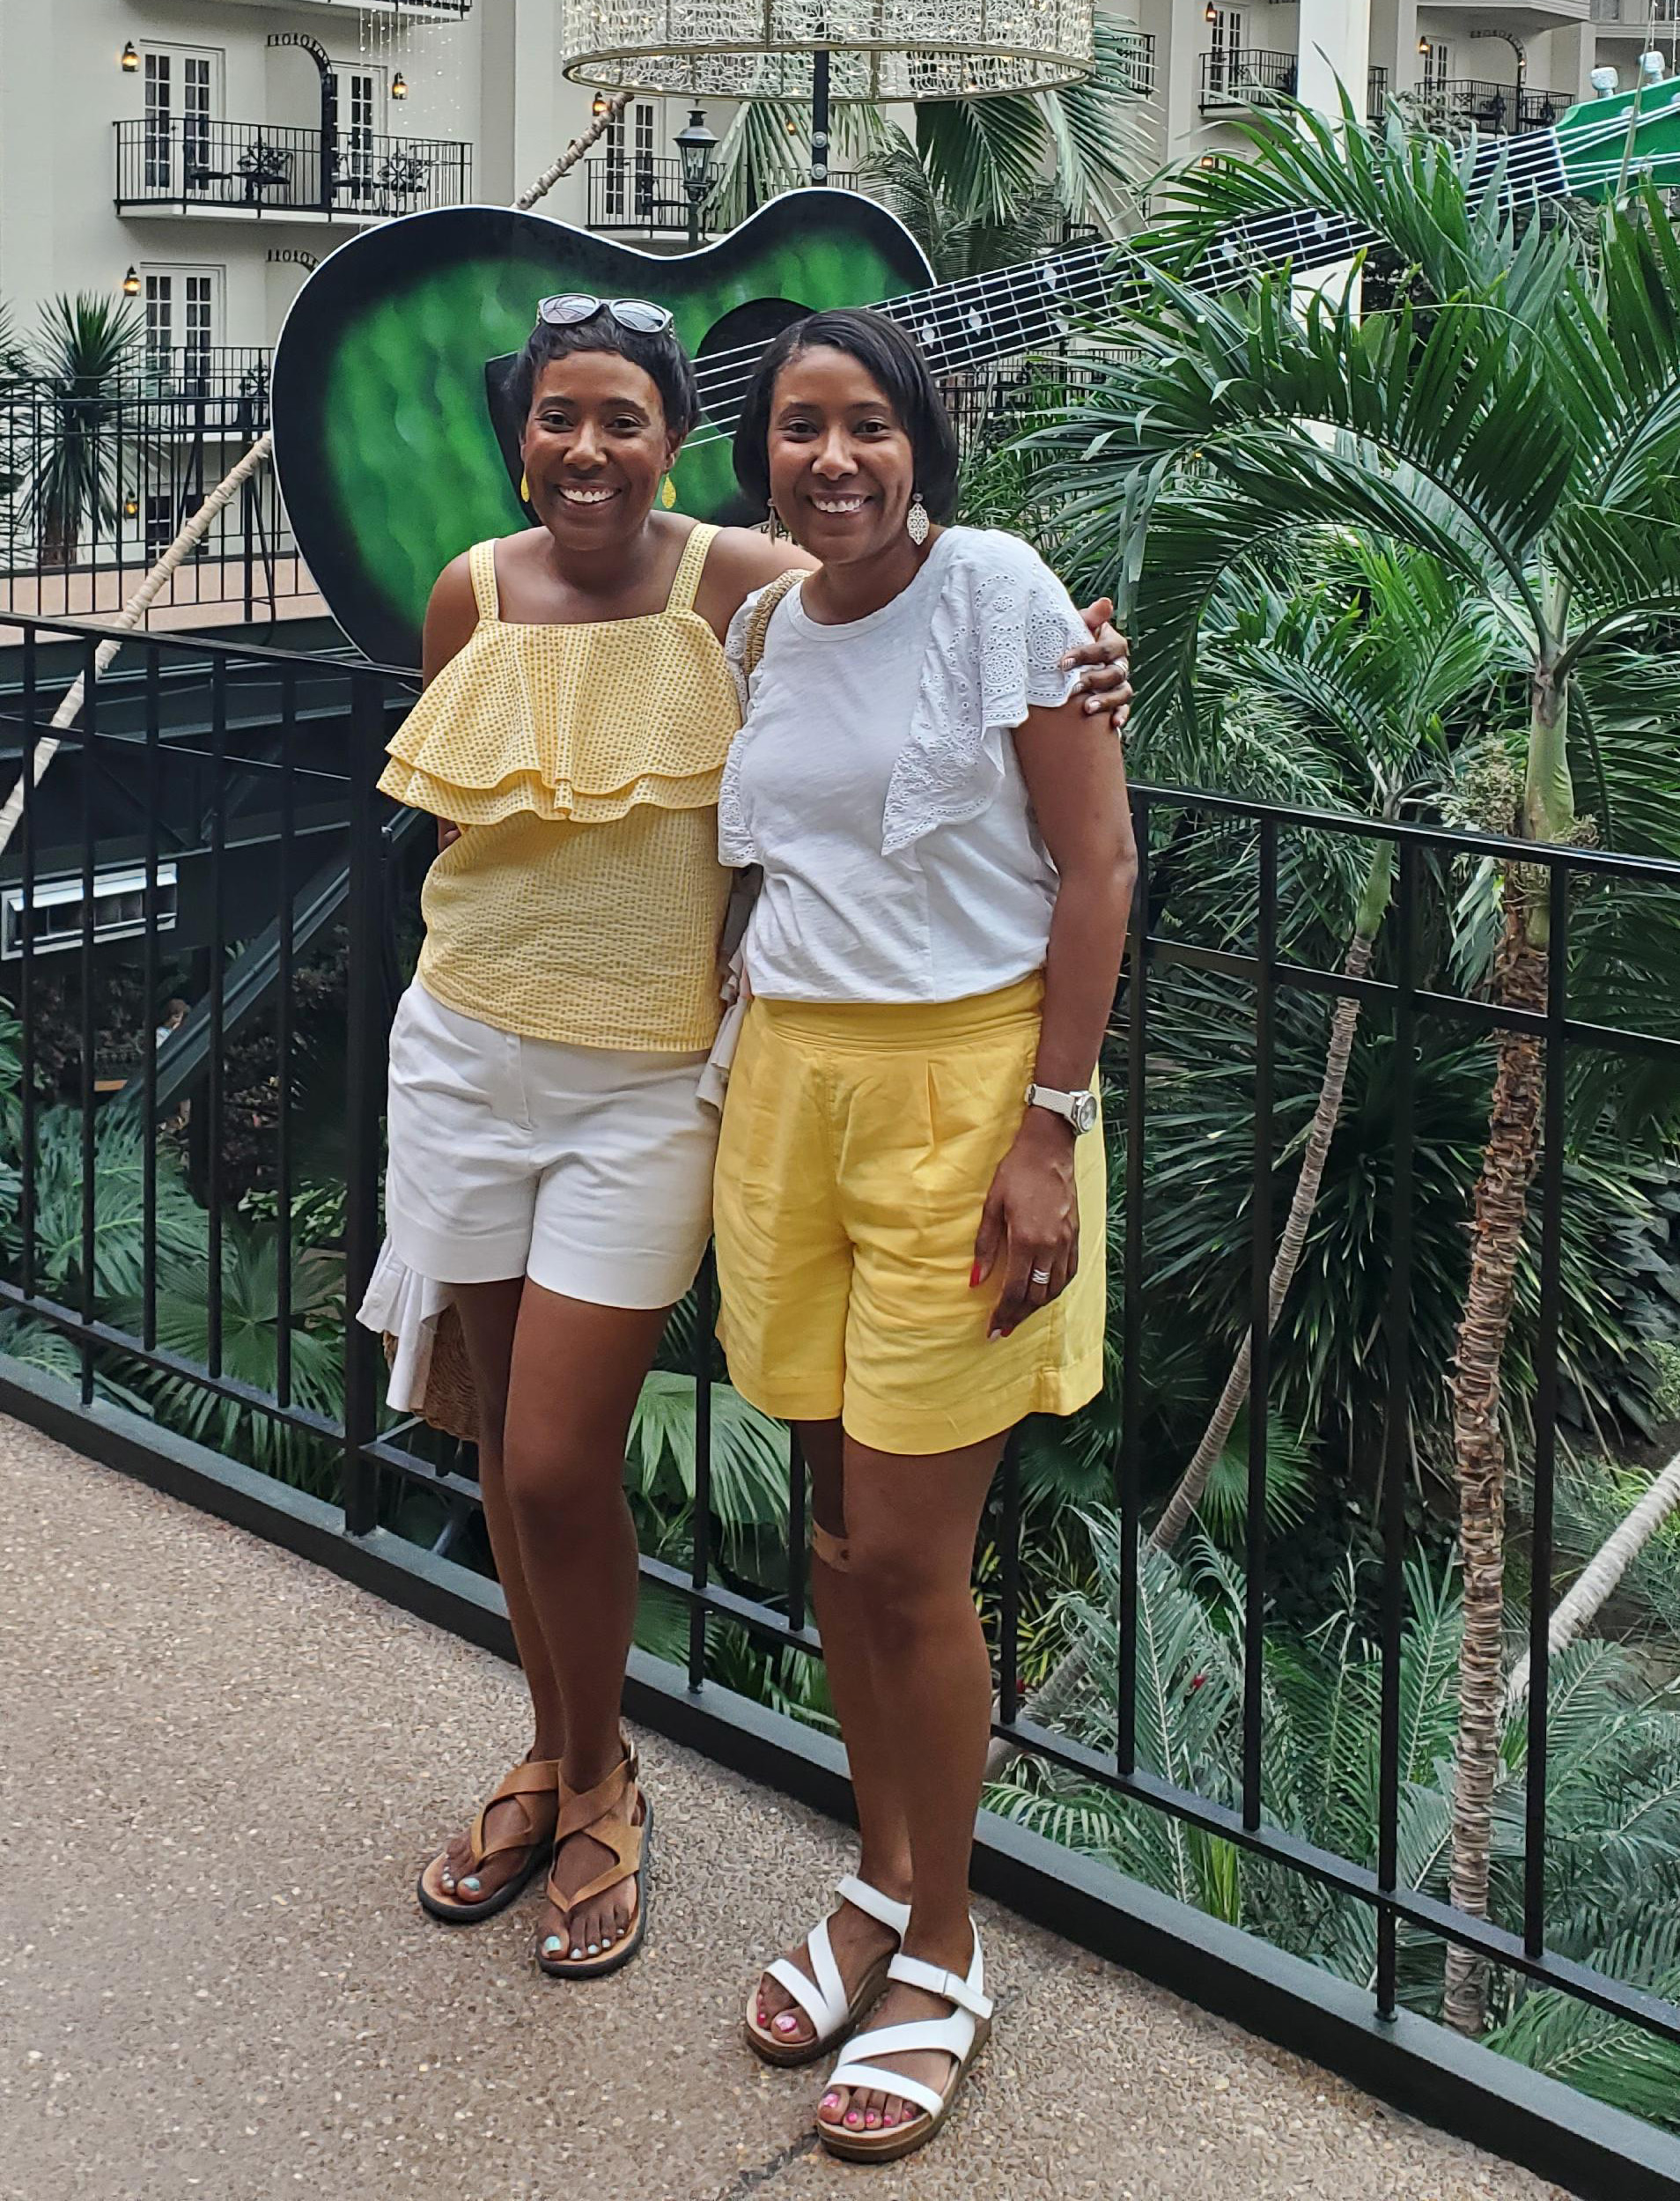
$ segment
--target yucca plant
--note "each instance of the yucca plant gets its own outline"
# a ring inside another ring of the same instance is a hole
[[[118,430],[120,380],[144,334],[144,318],[137,305],[94,292],[57,298],[44,307],[30,356],[31,371],[45,387],[52,411],[52,432],[42,451],[33,457],[20,492],[26,515],[37,531],[43,565],[65,566],[72,563],[85,530],[114,526],[122,491],[122,447]]]
[[[1162,273],[1129,336],[1138,358],[1111,369],[1057,432],[1070,535],[1110,581],[1119,564],[1138,581],[1133,626],[1141,672],[1157,692],[1190,690],[1206,607],[1232,566],[1313,525],[1429,552],[1484,600],[1522,654],[1527,686],[1525,737],[1515,757],[1496,750],[1475,789],[1482,825],[1537,843],[1568,845],[1595,837],[1574,805],[1581,734],[1570,715],[1584,668],[1638,641],[1680,609],[1680,247],[1654,194],[1605,211],[1588,240],[1581,226],[1517,222],[1492,198],[1470,200],[1468,153],[1394,129],[1378,143],[1347,113],[1338,124],[1300,112],[1249,124],[1257,159],[1196,172],[1179,186],[1174,236],[1188,264],[1217,231],[1271,213],[1281,198],[1320,208],[1383,239],[1413,275],[1397,311],[1359,321],[1351,296],[1313,295],[1301,309],[1286,271],[1211,296]],[[1544,1079],[1536,1030],[1500,1031],[1490,1118],[1476,1186],[1472,1256],[1454,1362],[1455,1451],[1466,1585],[1452,1897],[1473,1916],[1486,1912],[1500,1707],[1506,1460],[1500,1388],[1530,1184],[1536,1166]],[[1487,991],[1500,1006],[1538,1015],[1548,997],[1552,916],[1544,868],[1510,863],[1488,882],[1499,941]],[[1635,932],[1623,895],[1594,890],[1583,942],[1644,985],[1643,1027],[1680,1029],[1676,927],[1647,907]],[[1450,1952],[1449,2022],[1474,2034],[1485,2016],[1485,1966]],[[1138,523],[1153,512],[1158,522],[1143,552]]]

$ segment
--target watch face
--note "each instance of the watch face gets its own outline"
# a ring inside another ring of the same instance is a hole
[[[1099,1105],[1095,1097],[1088,1093],[1082,1093],[1074,1097],[1072,1119],[1076,1132],[1082,1134],[1094,1128],[1099,1117]]]

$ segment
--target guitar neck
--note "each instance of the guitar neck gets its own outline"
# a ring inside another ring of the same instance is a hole
[[[875,309],[916,336],[935,373],[943,375],[1060,344],[1094,322],[1112,322],[1146,303],[1148,282],[1125,267],[1126,247],[1100,242],[881,301]],[[1347,219],[1301,206],[1240,224],[1217,239],[1190,280],[1191,287],[1215,294],[1286,264],[1306,274],[1334,267],[1375,241],[1374,234]],[[1472,200],[1496,188],[1504,206],[1563,194],[1569,188],[1557,132],[1549,129],[1511,142],[1478,146],[1469,187]],[[703,362],[698,371],[703,405],[709,417],[732,432],[740,411],[741,371],[733,363],[711,378]]]

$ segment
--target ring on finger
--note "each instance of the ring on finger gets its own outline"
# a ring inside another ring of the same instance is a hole
[[[1029,1281],[1033,1285],[1040,1287],[1047,1286],[1050,1281],[1051,1272],[1049,1267],[1033,1267],[1029,1273]]]

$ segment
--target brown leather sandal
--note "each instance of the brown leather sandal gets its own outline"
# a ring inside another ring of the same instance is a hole
[[[551,1865],[547,1890],[549,1902],[568,1918],[578,1908],[629,1879],[634,1885],[637,1902],[625,1933],[602,1954],[574,1959],[558,1954],[564,1937],[551,1933],[539,1940],[534,1952],[538,1968],[551,1978],[578,1980],[599,1978],[619,1969],[637,1954],[645,1938],[648,1909],[647,1872],[652,1822],[652,1806],[640,1788],[635,1749],[627,1744],[624,1756],[602,1782],[586,1792],[575,1791],[560,1783],[560,1808],[553,1844],[554,1855],[573,1835],[583,1833],[614,1853],[615,1863],[570,1895],[556,1887]]]
[[[416,1899],[431,1917],[448,1924],[472,1924],[497,1916],[516,1900],[542,1865],[551,1843],[543,1802],[553,1804],[557,1817],[559,1804],[559,1761],[527,1759],[510,1770],[478,1812],[469,1838],[471,1862],[467,1874],[456,1876],[453,1889],[444,1885],[444,1858],[441,1853],[424,1866],[416,1883]],[[457,1891],[491,1858],[521,1851],[521,1861],[510,1880],[492,1894],[477,1900],[463,1900]],[[497,1804],[516,1799],[521,1824],[519,1833],[492,1843],[485,1843],[487,1814]]]

